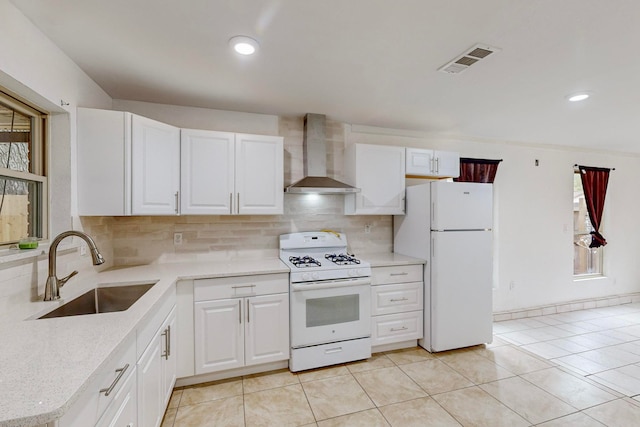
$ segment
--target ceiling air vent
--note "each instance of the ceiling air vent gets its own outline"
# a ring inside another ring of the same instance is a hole
[[[471,48],[466,52],[440,68],[437,70],[450,74],[458,74],[464,71],[479,61],[484,59],[491,55],[492,53],[500,51],[500,49],[486,45],[477,44]]]

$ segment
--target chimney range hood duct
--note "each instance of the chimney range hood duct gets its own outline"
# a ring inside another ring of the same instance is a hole
[[[305,178],[304,178],[285,188],[285,192],[299,194],[342,194],[355,193],[360,191],[360,189],[328,177],[326,163],[327,155],[325,133],[325,115],[309,113],[305,115],[304,122],[303,147],[304,171]]]

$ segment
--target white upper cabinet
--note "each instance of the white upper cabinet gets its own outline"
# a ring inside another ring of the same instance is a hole
[[[345,214],[364,214],[383,215],[404,214],[405,172],[405,147],[362,144],[354,144],[345,149],[345,176],[348,183],[362,190],[357,193],[345,195]]]
[[[235,152],[234,147],[235,133],[185,129],[181,129],[181,214],[208,214],[213,215],[230,214],[232,210],[232,199],[234,191],[234,166]]]
[[[283,137],[278,137],[243,134],[236,134],[236,164],[235,175],[236,209],[234,213],[243,214],[282,214],[284,193],[283,184],[284,173],[283,164]]]
[[[179,213],[180,169],[180,129],[163,123],[140,116],[132,115],[132,215],[170,215]]]
[[[78,215],[169,215],[176,214],[179,185],[180,156],[179,147],[179,128],[129,113],[116,111],[77,108],[78,207]]]
[[[264,136],[179,128],[126,112],[78,108],[77,120],[78,140],[78,214],[82,216],[175,215],[276,214],[283,214],[283,137]]]
[[[182,169],[181,214],[281,214],[283,210],[283,137],[253,135],[199,130],[191,130],[183,129],[181,135]]]
[[[459,177],[459,153],[456,152],[442,151],[428,149],[406,148],[406,175],[411,176],[442,177]]]
[[[77,108],[77,131],[78,211],[79,215],[101,215],[116,216],[131,215],[131,114],[117,111]]]

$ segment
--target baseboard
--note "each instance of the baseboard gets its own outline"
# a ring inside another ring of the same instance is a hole
[[[372,346],[371,350],[372,354],[377,353],[396,350],[414,347],[418,346],[417,340],[410,340],[396,343],[385,344],[376,346]]]
[[[204,383],[214,381],[265,372],[288,368],[288,360],[275,362],[259,365],[228,370],[224,371],[179,378],[176,381],[175,387],[181,387]]]
[[[632,293],[628,294],[578,300],[516,310],[509,311],[493,312],[493,318],[494,322],[519,319],[524,318],[563,313],[573,311],[596,308],[620,305],[640,302],[640,293]]]

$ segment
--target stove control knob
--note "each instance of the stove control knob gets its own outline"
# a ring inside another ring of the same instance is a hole
[[[310,277],[310,274],[308,273],[303,273],[302,276],[302,280],[305,281],[309,281]]]
[[[350,268],[349,272],[348,272],[350,277],[356,277],[357,275],[357,270],[351,269]]]
[[[312,273],[312,276],[313,280],[318,280],[319,278],[319,274],[317,272],[313,272],[315,273]]]

